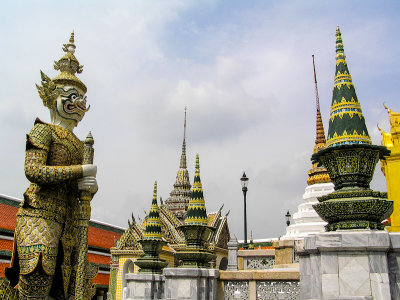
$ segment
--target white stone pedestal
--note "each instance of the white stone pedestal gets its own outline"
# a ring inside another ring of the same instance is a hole
[[[396,297],[391,298],[394,288],[392,286],[392,294],[389,280],[390,274],[396,271],[396,276],[391,276],[397,279],[399,271],[400,253],[396,254],[400,249],[400,235],[395,236],[384,231],[372,231],[368,230],[356,231],[342,231],[321,233],[305,238],[304,249],[299,253],[300,257],[300,299],[347,299],[400,299]],[[392,245],[391,240],[398,241],[398,246]]]
[[[137,274],[126,274],[125,276],[127,284],[128,293],[126,300],[145,300],[160,299],[164,299],[164,279],[162,275],[156,274],[151,274],[139,273]]]
[[[183,268],[166,268],[162,271],[165,278],[165,300],[217,300],[217,280],[219,276],[219,271],[215,269],[184,268]]]

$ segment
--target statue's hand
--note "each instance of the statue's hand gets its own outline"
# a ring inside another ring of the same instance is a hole
[[[82,165],[83,173],[83,177],[91,176],[92,177],[96,177],[97,170],[97,166],[95,165],[89,164],[85,164],[87,165]]]
[[[80,179],[78,179],[78,189],[81,190],[90,192],[90,193],[94,194],[97,192],[98,188],[97,181],[95,177],[93,176],[87,176]]]

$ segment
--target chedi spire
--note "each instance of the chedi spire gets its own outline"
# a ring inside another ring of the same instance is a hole
[[[159,207],[157,203],[157,181],[155,181],[154,186],[152,202],[149,214],[146,223],[145,231],[144,235],[145,239],[162,239],[162,235],[161,224],[159,213]]]
[[[200,177],[199,155],[197,153],[196,158],[196,167],[194,179],[193,186],[190,197],[189,206],[186,214],[185,223],[187,225],[203,225],[207,227],[208,221],[203,193],[202,185]]]
[[[184,221],[185,214],[189,204],[191,184],[190,185],[189,174],[187,169],[186,148],[186,113],[187,109],[185,106],[184,129],[184,133],[182,147],[182,151],[180,161],[180,165],[179,169],[177,173],[176,179],[173,190],[171,191],[170,196],[166,201],[166,205],[167,209],[171,211],[180,221]]]
[[[326,146],[326,142],[324,128],[320,111],[319,97],[318,92],[316,72],[315,68],[314,55],[312,55],[313,60],[314,80],[315,84],[316,106],[316,134],[315,145],[313,151],[314,154],[318,152],[318,151]],[[314,163],[311,168],[308,172],[309,177],[307,180],[307,184],[310,185],[317,183],[322,183],[331,182],[329,175],[327,172],[326,168],[322,167],[323,166],[318,166],[318,163]]]
[[[336,33],[336,68],[330,116],[327,144],[327,147],[332,147],[345,144],[371,144],[371,140],[366,127],[364,117],[362,113],[361,106],[358,100],[346,60],[340,29],[337,26]]]

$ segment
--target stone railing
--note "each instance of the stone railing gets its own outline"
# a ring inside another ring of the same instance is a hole
[[[238,270],[245,270],[252,269],[257,270],[272,269],[275,264],[275,249],[257,249],[255,250],[239,250],[237,254],[238,266]]]
[[[299,273],[298,269],[272,269],[268,270],[252,270],[230,271],[220,271],[218,291],[218,299],[223,299],[227,300],[240,299],[258,300],[265,299],[288,299],[292,300],[299,299],[300,292],[299,281]]]

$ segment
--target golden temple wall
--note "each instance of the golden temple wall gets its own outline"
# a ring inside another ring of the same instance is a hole
[[[386,178],[387,186],[388,198],[394,201],[394,208],[393,212],[391,216],[391,226],[387,227],[390,232],[400,232],[400,113],[396,113],[388,109],[390,120],[391,129],[389,133],[381,131],[382,137],[382,145],[386,146],[391,152],[390,156],[385,159],[387,160],[381,160],[381,167],[384,174]]]

